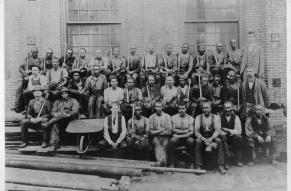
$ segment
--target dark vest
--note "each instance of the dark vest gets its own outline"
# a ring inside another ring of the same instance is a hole
[[[262,116],[261,120],[261,124],[259,124],[256,117],[254,115],[251,119],[251,124],[253,128],[254,132],[258,133],[261,136],[265,137],[268,130],[267,128],[268,126],[268,119],[264,116]]]
[[[200,122],[201,120],[200,127],[200,132],[203,137],[207,138],[211,137],[214,131],[214,114],[210,114],[211,120],[212,121],[210,127],[209,131],[206,130],[206,128],[204,128],[203,123],[203,114],[201,114],[200,117]]]
[[[249,87],[248,81],[246,84],[246,101],[247,103],[256,104],[255,102],[254,91],[255,86],[255,82],[254,82],[251,90]]]
[[[122,115],[118,115],[118,129],[116,134],[112,132],[112,115],[109,115],[108,118],[108,130],[110,137],[113,142],[116,142],[120,135],[122,131],[121,123],[122,119]]]
[[[230,129],[234,129],[236,115],[232,113],[229,122],[226,118],[226,116],[224,113],[221,117],[221,127],[224,128]]]

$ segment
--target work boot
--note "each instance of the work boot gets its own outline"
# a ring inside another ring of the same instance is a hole
[[[23,148],[24,148],[28,146],[28,142],[24,142],[18,147]]]
[[[224,174],[228,171],[225,170],[223,165],[219,165],[218,169],[221,174]]]
[[[48,145],[46,141],[43,141],[41,147],[41,148],[45,148],[49,146]]]

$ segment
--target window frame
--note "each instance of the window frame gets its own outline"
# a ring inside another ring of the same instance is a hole
[[[237,15],[237,19],[229,19],[215,20],[211,19],[207,20],[193,19],[188,19],[186,18],[187,2],[189,0],[184,0],[183,3],[184,3],[183,10],[185,11],[183,16],[183,20],[181,28],[183,29],[182,33],[183,37],[182,36],[183,41],[186,41],[186,37],[185,24],[189,24],[210,23],[237,23],[238,29],[238,35],[237,33],[238,39],[237,38],[238,44],[238,48],[243,49],[241,48],[245,46],[245,37],[246,39],[245,30],[246,32],[245,25],[245,19],[244,14],[245,16],[244,5],[245,1],[243,0],[237,0],[237,11],[238,11]],[[194,46],[197,46],[197,44],[194,44]]]
[[[108,24],[109,25],[116,24],[120,25],[120,55],[124,55],[125,52],[124,49],[126,46],[124,43],[126,39],[125,33],[126,34],[125,28],[126,30],[125,21],[126,7],[125,3],[122,3],[122,0],[118,0],[120,7],[119,11],[120,13],[120,18],[118,21],[114,20],[98,21],[78,21],[70,21],[69,18],[69,11],[74,9],[69,9],[69,0],[63,0],[65,1],[61,1],[60,11],[64,6],[63,12],[61,11],[61,26],[61,35],[62,33],[61,42],[61,56],[63,56],[65,52],[65,50],[68,46],[69,42],[69,26],[76,25],[76,26],[81,25],[92,25],[97,24],[104,25]],[[75,51],[74,56],[79,55]],[[78,10],[76,10],[76,11],[80,10],[80,6]],[[89,45],[86,47],[90,47]],[[70,47],[69,48],[73,48],[74,47]],[[96,11],[98,11],[97,8]],[[79,13],[78,16],[79,18]]]

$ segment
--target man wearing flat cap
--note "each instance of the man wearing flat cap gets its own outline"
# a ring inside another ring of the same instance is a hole
[[[32,128],[34,129],[38,128],[42,128],[43,132],[42,143],[41,147],[43,148],[47,147],[47,142],[49,138],[49,129],[46,125],[46,123],[49,119],[51,111],[51,107],[52,105],[50,101],[45,99],[43,96],[43,90],[42,86],[38,85],[33,87],[32,92],[35,98],[31,100],[28,106],[26,117],[21,123],[21,129],[22,139],[23,143],[19,146],[22,148],[26,147],[28,144],[28,128]]]
[[[54,117],[49,121],[49,125],[52,125],[50,143],[54,151],[56,148],[60,140],[60,131],[64,131],[67,126],[69,122],[75,119],[78,119],[79,115],[79,104],[77,100],[73,98],[69,97],[70,90],[68,88],[64,87],[61,90],[61,98],[54,102],[51,114]]]

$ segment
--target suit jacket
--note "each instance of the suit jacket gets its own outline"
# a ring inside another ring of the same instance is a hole
[[[256,105],[258,104],[264,106],[268,106],[269,104],[267,89],[266,84],[260,79],[255,78],[254,81],[254,94]],[[242,84],[242,105],[245,110],[246,102],[246,90],[247,80],[245,80]]]
[[[255,44],[253,49],[250,53],[248,50],[249,49],[245,49],[243,54],[242,63],[240,70],[240,74],[243,75],[243,79],[246,79],[245,75],[245,71],[247,67],[248,66],[253,65],[254,72],[256,75],[263,74],[264,72],[264,62],[263,51],[261,47],[259,45]]]

